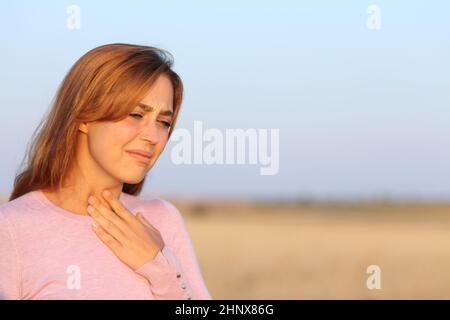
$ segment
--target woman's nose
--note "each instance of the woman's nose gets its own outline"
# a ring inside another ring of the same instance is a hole
[[[159,141],[159,137],[157,123],[155,122],[151,122],[151,123],[144,127],[143,138],[144,139],[148,141],[152,144],[157,144]]]

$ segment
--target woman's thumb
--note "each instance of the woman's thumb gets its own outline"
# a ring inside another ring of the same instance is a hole
[[[138,219],[143,223],[147,225],[149,225],[149,223],[141,212],[138,212],[137,215]]]

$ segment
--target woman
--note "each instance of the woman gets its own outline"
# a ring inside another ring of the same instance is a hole
[[[138,198],[148,172],[158,159],[173,131],[182,101],[183,87],[179,76],[171,69],[173,62],[168,52],[153,47],[124,44],[110,44],[95,48],[80,58],[65,77],[46,121],[39,126],[28,154],[28,161],[24,170],[16,176],[9,202],[0,206],[0,299],[212,299],[204,283],[189,233],[180,212],[169,202],[158,198],[146,200]]]

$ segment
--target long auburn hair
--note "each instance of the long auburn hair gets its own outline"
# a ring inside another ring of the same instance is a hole
[[[171,54],[165,50],[148,46],[118,43],[99,46],[91,50],[84,55],[74,64],[65,77],[58,90],[49,113],[45,115],[35,130],[27,147],[27,151],[21,165],[24,169],[15,176],[13,190],[8,201],[11,201],[29,192],[40,189],[51,190],[61,188],[75,158],[77,137],[79,126],[82,122],[101,121],[117,121],[126,117],[143,98],[159,75],[165,74],[170,79],[174,89],[173,118],[168,136],[170,138],[176,123],[183,96],[183,85],[179,76],[172,70],[173,58]],[[123,184],[122,192],[139,196],[146,178],[137,184]]]

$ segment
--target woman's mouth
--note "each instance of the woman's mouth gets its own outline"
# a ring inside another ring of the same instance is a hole
[[[135,152],[129,151],[126,152],[132,157],[140,161],[141,162],[148,164],[150,162],[151,158],[152,157],[145,156]]]

